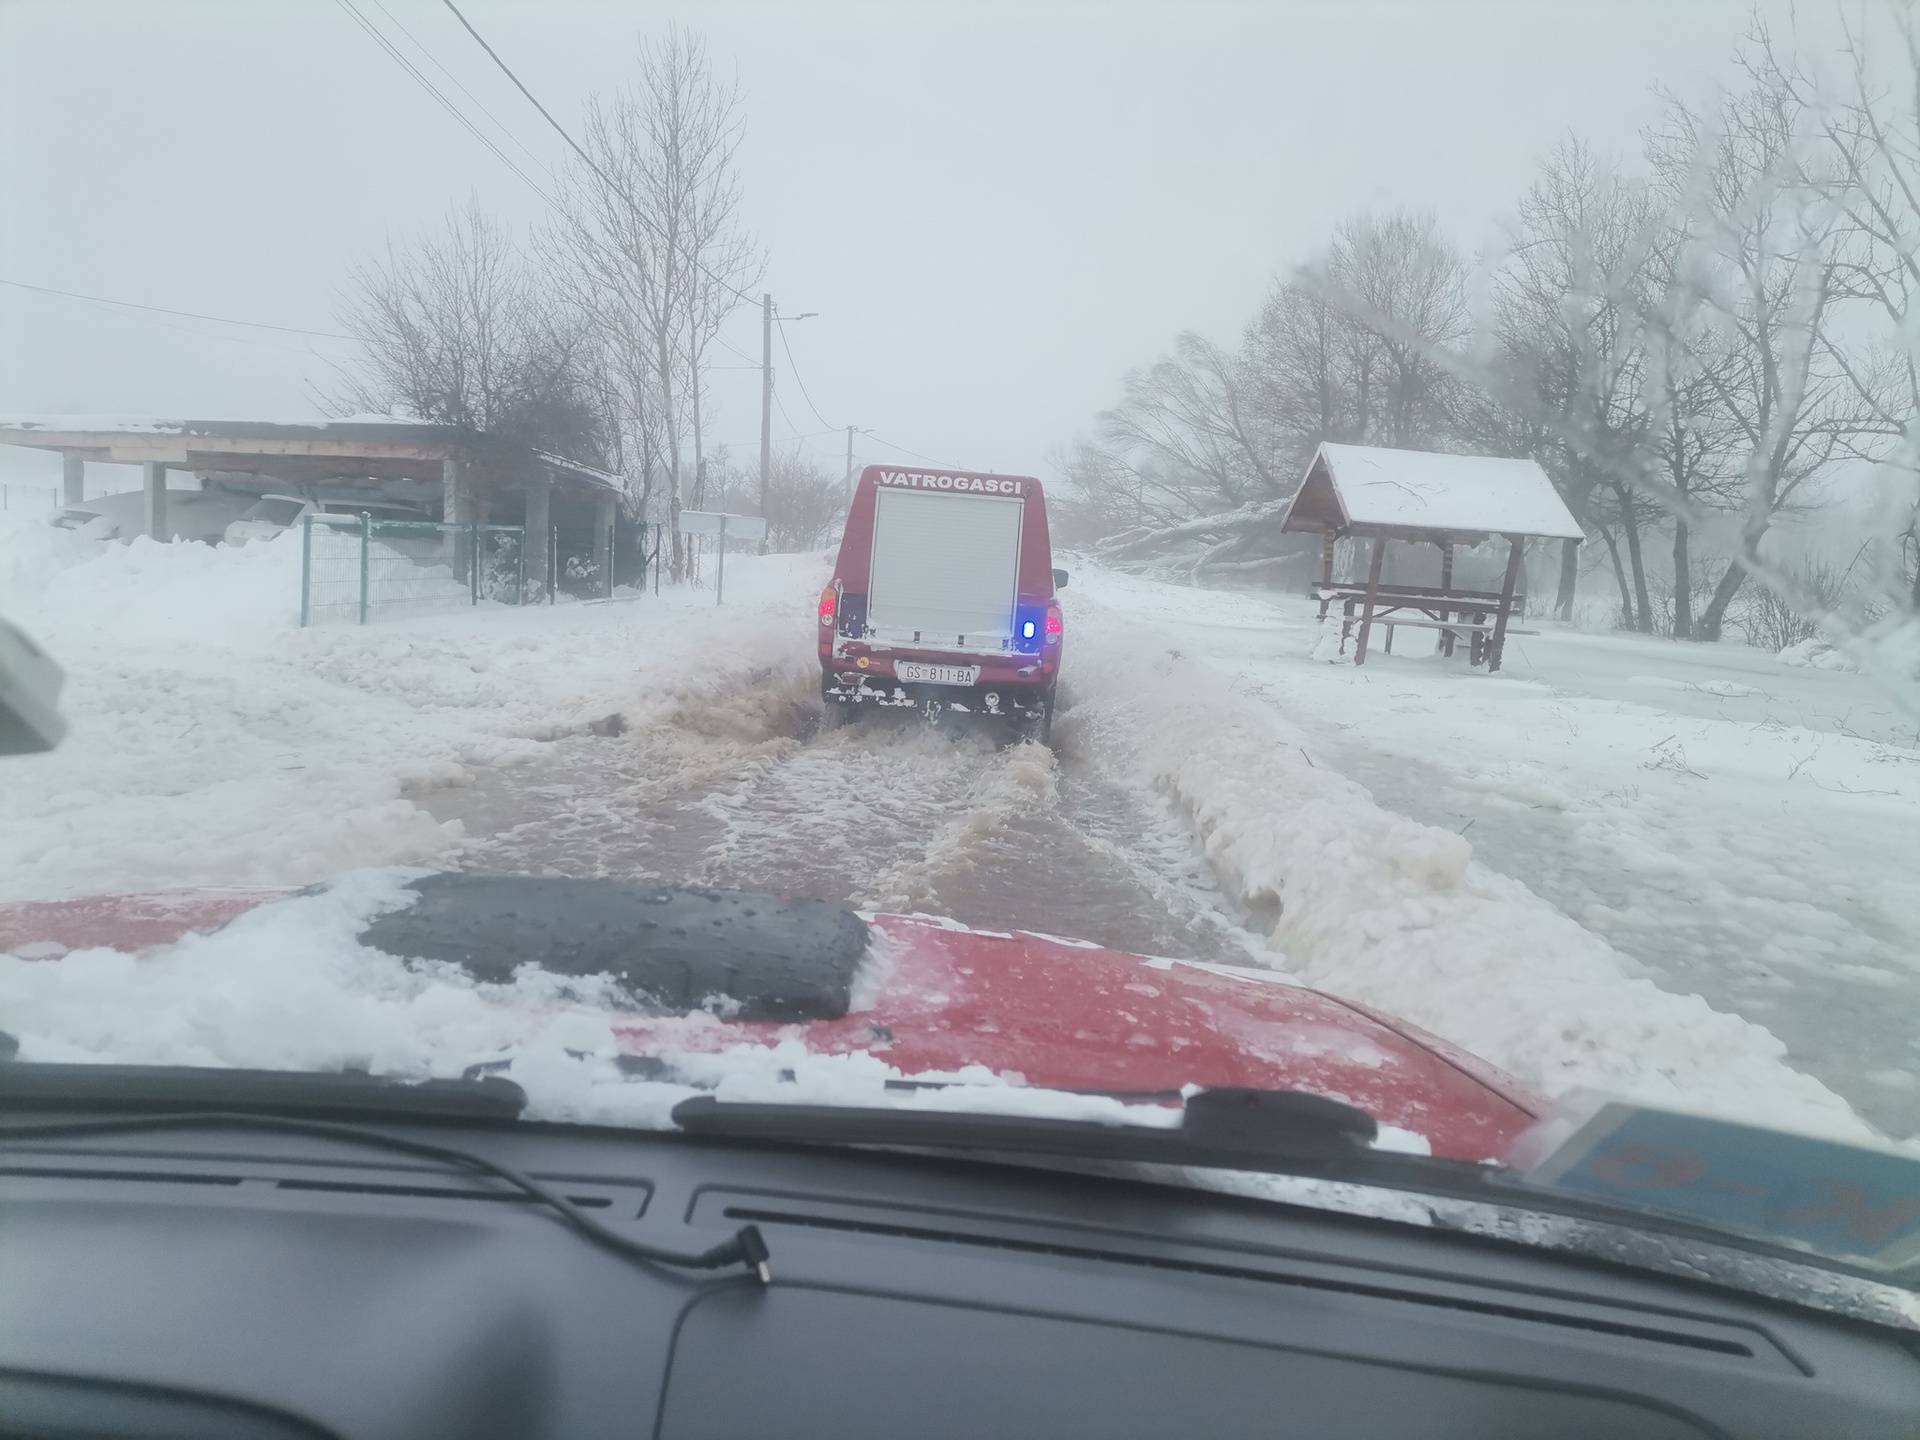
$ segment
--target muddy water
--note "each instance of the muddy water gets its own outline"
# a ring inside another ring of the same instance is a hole
[[[1116,783],[1073,749],[1071,717],[1063,717],[1053,751],[961,725],[928,726],[918,715],[886,715],[823,732],[810,684],[764,677],[724,706],[693,700],[617,735],[578,735],[555,741],[532,763],[481,772],[467,785],[422,791],[412,797],[440,820],[461,820],[469,837],[459,861],[465,868],[698,883],[825,899],[870,908],[933,912],[986,928],[1023,928],[1074,936],[1136,952],[1260,964],[1265,952],[1228,915],[1183,827],[1151,800]]]

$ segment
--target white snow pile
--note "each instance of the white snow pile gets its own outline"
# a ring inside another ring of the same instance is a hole
[[[1852,657],[1823,637],[1815,636],[1783,648],[1776,656],[1780,663],[1793,667],[1845,672],[1857,672],[1859,667]]]
[[[1474,862],[1470,841],[1380,808],[1362,787],[1310,761],[1299,736],[1273,707],[1236,693],[1231,680],[1156,643],[1140,627],[1082,596],[1074,612],[1072,706],[1061,713],[1064,743],[1113,755],[1188,815],[1223,889],[1263,923],[1287,968],[1311,985],[1382,1007],[1480,1055],[1551,1095],[1586,1088],[1856,1139],[1873,1134],[1838,1094],[1786,1064],[1786,1047],[1767,1029],[1641,979],[1612,947],[1519,884]]]
[[[516,764],[540,753],[543,741],[584,730],[614,704],[635,724],[662,706],[685,657],[720,648],[734,660],[740,643],[715,643],[762,612],[769,644],[804,655],[812,616],[793,596],[810,593],[818,557],[776,557],[729,566],[727,609],[716,616],[710,593],[692,592],[623,604],[476,608],[360,626],[297,628],[301,547],[285,538],[241,547],[91,541],[41,522],[0,514],[0,613],[21,627],[67,671],[61,702],[70,734],[53,753],[0,760],[0,901],[205,885],[289,886],[325,880],[350,867],[441,861],[463,838],[458,824],[441,825],[409,797],[409,786],[460,784],[478,767]]]

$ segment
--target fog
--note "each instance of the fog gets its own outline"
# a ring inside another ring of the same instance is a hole
[[[1044,474],[1048,455],[1113,398],[1119,378],[1188,327],[1231,336],[1274,274],[1318,247],[1338,218],[1367,207],[1429,208],[1467,250],[1490,247],[1539,155],[1568,129],[1625,154],[1656,109],[1655,81],[1699,94],[1724,80],[1749,8],[1736,0],[1550,3],[795,4],[470,0],[465,12],[564,125],[576,124],[585,95],[627,78],[637,37],[678,21],[695,27],[745,90],[744,213],[771,255],[767,286],[786,313],[820,312],[789,331],[805,395],[780,352],[776,443],[800,439],[825,466],[842,463],[845,425],[869,426],[858,460],[909,457]],[[521,228],[540,224],[546,206],[329,0],[5,0],[0,5],[0,279],[217,316],[330,332],[353,260],[433,228],[468,195]],[[0,411],[299,418],[319,414],[351,343],[133,311],[0,285]],[[436,0],[358,0],[359,6],[526,169],[564,164],[565,147]],[[723,335],[709,433],[749,455],[757,444],[759,316],[743,307]],[[57,460],[11,455],[7,476],[57,474]],[[463,94],[409,44],[402,26],[472,94]]]

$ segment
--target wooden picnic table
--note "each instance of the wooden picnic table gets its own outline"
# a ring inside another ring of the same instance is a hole
[[[1373,590],[1371,610],[1366,608],[1370,587],[1360,584],[1317,585],[1312,593],[1320,602],[1320,618],[1324,620],[1336,600],[1342,604],[1341,654],[1358,626],[1357,651],[1364,655],[1368,630],[1378,624],[1385,629],[1384,653],[1391,654],[1394,629],[1401,626],[1439,631],[1439,653],[1451,656],[1459,636],[1469,639],[1469,664],[1476,667],[1489,661],[1498,627],[1496,618],[1503,597],[1497,592],[1408,585],[1380,585]]]

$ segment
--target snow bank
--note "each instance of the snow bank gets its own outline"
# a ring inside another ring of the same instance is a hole
[[[241,547],[89,541],[48,525],[0,515],[0,608],[66,669],[67,742],[50,754],[6,759],[0,792],[0,900],[208,885],[296,886],[369,864],[421,865],[444,860],[463,838],[459,825],[441,825],[407,795],[410,784],[457,784],[476,766],[510,764],[538,752],[542,739],[579,732],[617,708],[634,724],[660,709],[685,656],[738,649],[738,632],[761,629],[804,656],[819,561],[813,557],[741,558],[728,569],[728,606],[716,616],[710,591],[619,604],[478,608],[363,627],[297,628],[300,546],[279,541]]]
[[[1787,646],[1778,653],[1777,658],[1782,664],[1798,668],[1809,668],[1845,672],[1858,672],[1859,666],[1851,657],[1823,637],[1812,637],[1806,640]]]
[[[1084,594],[1073,609],[1072,704],[1060,721],[1065,744],[1112,753],[1188,816],[1223,887],[1259,920],[1289,970],[1309,983],[1403,1015],[1552,1095],[1583,1087],[1853,1138],[1872,1134],[1839,1095],[1787,1065],[1785,1045],[1761,1026],[1714,1010],[1700,997],[1663,992],[1603,941],[1517,883],[1476,863],[1468,839],[1383,810],[1362,787],[1313,762],[1281,713]]]

